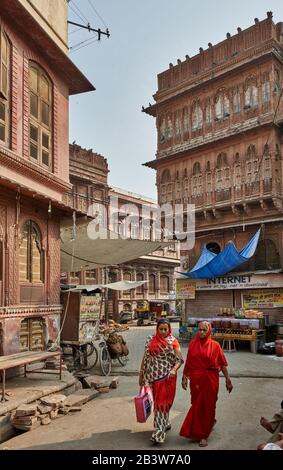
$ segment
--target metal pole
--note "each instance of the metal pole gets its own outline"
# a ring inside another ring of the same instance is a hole
[[[108,289],[106,286],[105,291],[105,320],[107,326],[108,324],[109,319],[108,310]],[[108,269],[106,266],[105,271],[105,284],[108,284]]]

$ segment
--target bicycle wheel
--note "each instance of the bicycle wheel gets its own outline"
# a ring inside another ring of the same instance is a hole
[[[121,365],[121,366],[125,367],[128,361],[128,356],[122,355],[117,357],[118,361]]]
[[[103,345],[100,345],[99,355],[100,367],[101,371],[104,376],[108,376],[110,374],[111,370],[111,358],[109,353],[108,348],[106,344],[101,344]]]
[[[98,352],[96,348],[93,343],[88,343],[85,345],[84,354],[84,369],[88,370],[92,368],[96,365],[98,358]]]

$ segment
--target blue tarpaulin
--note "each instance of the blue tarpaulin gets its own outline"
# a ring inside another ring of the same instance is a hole
[[[229,242],[226,246],[224,250],[217,255],[211,252],[205,247],[203,249],[200,257],[198,261],[191,271],[182,274],[188,278],[201,279],[210,279],[221,276],[232,271],[250,259],[255,253],[260,235],[260,228],[240,252],[238,251],[233,242]]]

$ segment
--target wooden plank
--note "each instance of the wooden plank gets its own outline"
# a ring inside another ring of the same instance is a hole
[[[3,370],[15,367],[24,365],[29,364],[33,362],[41,361],[47,359],[51,357],[61,356],[62,352],[51,352],[41,353],[36,352],[28,354],[24,353],[26,355],[16,358],[12,358],[8,356],[5,356],[5,360],[0,361],[0,370]]]

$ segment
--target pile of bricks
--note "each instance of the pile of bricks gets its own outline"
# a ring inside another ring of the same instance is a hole
[[[23,431],[29,431],[34,429],[41,425],[46,425],[50,424],[52,420],[60,416],[75,412],[81,411],[83,405],[103,393],[108,393],[111,389],[115,389],[118,387],[119,381],[118,377],[105,377],[83,374],[80,378],[84,388],[79,390],[68,396],[61,394],[54,394],[44,397],[32,404],[24,404],[19,406],[11,415],[11,422],[14,427]]]

